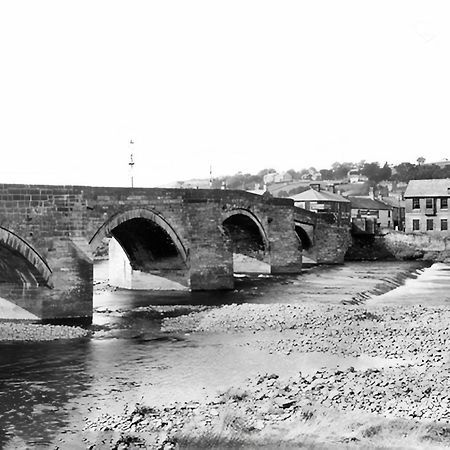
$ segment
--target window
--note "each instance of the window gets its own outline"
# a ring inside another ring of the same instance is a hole
[[[426,209],[429,209],[433,208],[433,199],[431,198],[426,198]]]
[[[413,227],[413,231],[419,231],[420,229],[420,220],[418,219],[413,219],[412,223]]]
[[[443,231],[447,231],[448,229],[448,224],[447,219],[441,219],[441,230]]]
[[[446,197],[440,199],[440,208],[443,209],[448,209],[448,198],[444,198]]]
[[[433,230],[433,219],[427,219],[426,223],[427,231],[429,231]]]
[[[413,209],[420,209],[420,199],[418,198],[413,198]]]
[[[388,210],[388,218],[392,217],[391,216],[391,212],[392,211]]]

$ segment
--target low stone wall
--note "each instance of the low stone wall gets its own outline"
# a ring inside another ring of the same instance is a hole
[[[384,236],[364,235],[352,235],[352,242],[345,256],[345,260],[350,261],[366,261],[389,260],[397,259],[395,255],[388,249],[385,243]],[[411,260],[416,258],[407,258]]]
[[[353,261],[364,260],[397,259],[402,260],[422,259],[422,260],[438,262],[450,261],[450,237],[444,237],[437,235],[424,233],[412,234],[407,234],[403,232],[391,230],[385,230],[379,235],[354,235],[352,238],[352,244],[346,254],[344,259]]]
[[[429,233],[411,234],[395,231],[390,231],[383,236],[384,246],[399,259],[421,259],[439,262],[450,261],[450,236],[446,237],[436,234]]]

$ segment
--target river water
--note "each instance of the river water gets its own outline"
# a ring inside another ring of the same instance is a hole
[[[360,293],[377,292],[398,285],[400,278],[394,274],[410,272],[416,275],[395,289],[367,302],[439,304],[450,302],[450,266],[439,264],[423,269],[416,263],[373,262],[369,263],[349,263],[342,266],[311,269],[298,276],[275,277],[261,276],[237,278],[235,291],[214,293],[158,292],[98,289],[94,297],[93,336],[80,340],[38,343],[0,343],[0,448],[47,448],[59,436],[82,430],[85,418],[94,419],[101,413],[119,414],[127,407],[139,403],[160,405],[177,401],[194,401],[212,395],[257,373],[264,373],[274,366],[287,375],[324,366],[352,366],[361,368],[383,365],[387,362],[368,357],[352,358],[332,357],[314,353],[304,354],[296,358],[284,358],[279,354],[267,355],[239,347],[239,352],[230,352],[236,335],[213,335],[165,334],[160,331],[161,318],[187,313],[192,310],[232,303],[265,303],[340,302],[361,298]]]

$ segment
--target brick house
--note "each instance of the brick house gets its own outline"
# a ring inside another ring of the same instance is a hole
[[[404,195],[406,205],[405,214],[405,232],[412,233],[422,232],[426,233],[437,232],[444,234],[449,234],[448,225],[450,218],[449,202],[450,194],[450,179],[430,179],[426,180],[411,180],[409,183]]]

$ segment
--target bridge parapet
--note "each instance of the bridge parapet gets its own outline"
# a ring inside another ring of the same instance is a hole
[[[307,210],[296,206],[294,206],[294,220],[299,223],[309,224],[313,226],[316,226],[318,214],[312,211]]]

